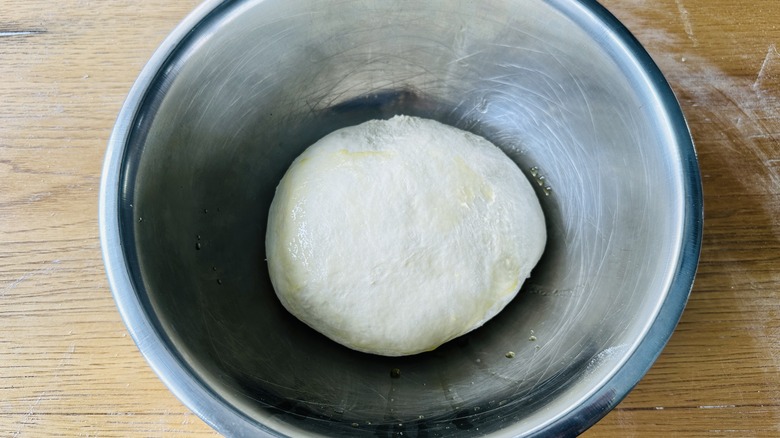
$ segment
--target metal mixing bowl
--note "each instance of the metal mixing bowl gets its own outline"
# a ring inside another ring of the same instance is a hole
[[[186,19],[163,44],[140,75],[121,111],[107,150],[100,197],[101,239],[112,291],[130,333],[157,374],[182,401],[217,430],[230,436],[323,434],[337,436],[440,436],[570,434],[585,430],[620,401],[648,369],[675,328],[691,288],[700,248],[702,210],[700,182],[692,141],[679,106],[657,67],[621,24],[595,2],[570,0],[493,0],[479,1],[248,0],[207,2]],[[272,289],[263,256],[267,211],[277,183],[293,159],[307,146],[334,129],[396,114],[425,116],[487,137],[514,159],[537,188],[546,215],[549,239],[545,254],[519,296],[488,325],[428,353],[402,358],[379,357],[348,350],[313,331],[283,310]]]

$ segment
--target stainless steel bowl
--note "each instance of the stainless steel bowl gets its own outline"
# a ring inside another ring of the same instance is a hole
[[[100,197],[101,240],[111,288],[130,333],[157,374],[182,401],[217,430],[229,436],[286,435],[383,436],[564,435],[584,431],[620,401],[650,367],[677,324],[691,287],[700,249],[702,209],[700,182],[692,141],[678,103],[652,60],[619,22],[595,2],[570,0],[495,0],[479,1],[246,0],[205,2],[173,32],[144,69],[121,111],[107,150]],[[426,116],[484,136],[505,150],[536,185],[548,222],[549,243],[543,258],[519,296],[498,316],[483,327],[432,352],[404,358],[387,358],[354,352],[329,341],[288,314],[277,301],[268,278],[263,245],[268,207],[276,185],[290,163],[305,147],[334,129],[396,114]]]

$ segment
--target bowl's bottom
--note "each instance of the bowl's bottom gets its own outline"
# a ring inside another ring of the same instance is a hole
[[[208,385],[223,389],[223,396],[245,409],[314,431],[342,434],[371,430],[449,435],[451,430],[495,430],[526,417],[579,382],[604,356],[602,352],[610,344],[591,318],[581,315],[592,296],[581,284],[570,288],[553,287],[569,274],[559,262],[566,257],[558,198],[535,179],[539,172],[523,151],[502,145],[529,177],[541,200],[549,228],[547,252],[517,298],[488,324],[431,352],[408,357],[393,358],[357,353],[334,343],[291,316],[278,302],[269,280],[264,255],[265,223],[276,183],[287,165],[276,168],[274,174],[239,171],[263,158],[247,155],[237,161],[211,160],[208,167],[198,169],[195,181],[188,172],[166,174],[166,184],[138,184],[135,206],[126,208],[127,221],[134,221],[141,271],[157,315],[163,315],[160,322],[184,357]],[[502,138],[479,120],[461,117],[448,105],[407,90],[368,95],[337,105],[288,129],[297,135],[284,140],[296,145],[277,148],[288,164],[300,150],[330,131],[372,119],[404,114],[432,118],[479,133],[501,145]],[[562,315],[579,315],[568,320]],[[173,228],[168,218],[176,218]]]

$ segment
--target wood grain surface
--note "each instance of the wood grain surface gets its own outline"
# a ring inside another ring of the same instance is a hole
[[[0,0],[0,436],[215,436],[214,432],[170,394],[149,368],[126,333],[107,287],[98,240],[97,201],[103,153],[115,118],[131,84],[158,44],[199,1]],[[668,436],[780,436],[780,143],[780,9],[777,0],[606,0],[602,3],[634,33],[655,59],[679,97],[697,145],[705,195],[704,242],[698,276],[682,321],[656,364],[628,397],[585,435],[595,437]]]

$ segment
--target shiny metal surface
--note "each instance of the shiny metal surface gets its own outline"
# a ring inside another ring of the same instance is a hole
[[[696,159],[685,121],[667,84],[642,48],[613,17],[595,3],[564,0],[542,2],[521,0],[392,2],[276,0],[206,2],[173,32],[142,72],[119,117],[107,151],[101,190],[101,237],[107,270],[115,299],[130,332],[155,371],[179,398],[216,429],[229,436],[325,434],[336,436],[442,436],[568,434],[584,430],[617,404],[652,364],[676,325],[692,284],[701,240],[701,191]],[[296,155],[321,136],[340,127],[401,113],[432,118],[485,136],[507,152],[535,184],[547,217],[549,241],[544,257],[519,296],[487,325],[430,353],[403,358],[388,358],[357,353],[331,342],[292,317],[280,306],[270,286],[263,253],[267,211],[277,182]]]

